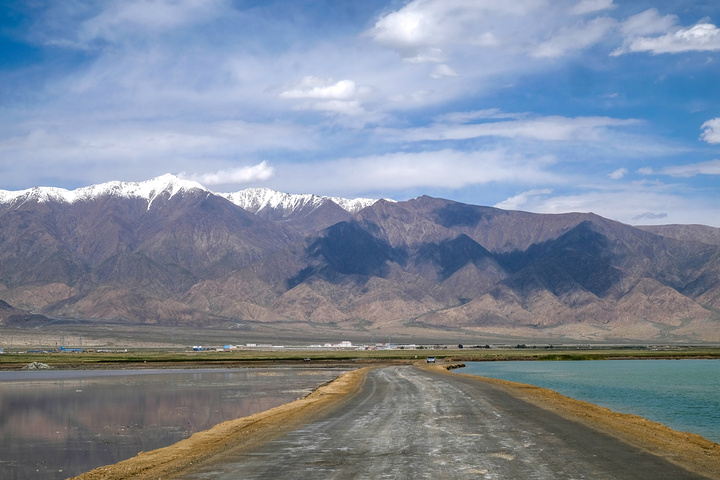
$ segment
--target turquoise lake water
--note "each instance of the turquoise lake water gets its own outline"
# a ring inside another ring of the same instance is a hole
[[[458,373],[465,373],[530,384],[554,390],[564,395],[605,407],[617,412],[634,414],[666,425],[676,430],[695,433],[720,444],[720,360],[606,360],[602,361],[529,361],[467,362],[465,368],[457,370]]]

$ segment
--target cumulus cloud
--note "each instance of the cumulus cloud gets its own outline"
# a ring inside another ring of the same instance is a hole
[[[442,61],[442,50],[436,46],[444,42],[446,38],[439,18],[433,18],[433,12],[443,12],[443,8],[435,2],[423,2],[413,1],[408,4],[398,11],[389,13],[378,20],[370,33],[376,42],[397,51],[406,59],[417,62],[437,62]]]
[[[350,115],[358,115],[364,113],[361,103],[360,98],[369,92],[369,88],[358,87],[354,81],[346,79],[335,82],[333,79],[323,79],[311,76],[307,76],[299,83],[282,91],[279,96],[285,99],[306,100],[299,104],[298,108],[326,111]]]
[[[625,168],[619,168],[608,175],[611,179],[615,179],[616,180],[620,179],[625,176],[628,172],[629,171]]]
[[[510,58],[521,58],[526,55],[538,58],[555,58],[592,46],[605,38],[617,25],[617,21],[600,13],[616,8],[611,0],[583,0],[569,8],[563,3],[532,0],[496,1],[492,0],[413,0],[397,10],[382,15],[368,33],[377,43],[397,52],[407,63],[439,63],[450,65],[457,61],[462,61],[469,51],[486,54],[489,62],[507,64]],[[578,15],[587,17],[578,21]]]
[[[275,172],[274,168],[268,165],[267,161],[263,161],[255,166],[246,166],[222,170],[211,173],[191,173],[181,172],[178,176],[182,178],[196,181],[206,186],[230,184],[241,184],[268,180],[273,176]]]
[[[621,47],[610,54],[616,56],[633,52],[649,52],[653,54],[690,52],[691,51],[720,51],[720,30],[715,25],[708,23],[699,23],[689,28],[682,28],[664,35],[653,37],[630,37]]]
[[[677,177],[692,177],[698,175],[720,175],[720,159],[716,159],[710,161],[684,165],[680,165],[665,167],[659,172],[662,174]]]
[[[708,143],[712,144],[716,144],[720,143],[720,117],[718,117],[707,121],[701,125],[701,129],[703,129],[703,131],[700,138]]]
[[[286,98],[318,99],[329,100],[347,100],[353,98],[357,93],[356,83],[351,80],[343,80],[333,83],[333,79],[322,79],[315,77],[309,76],[304,78],[299,84],[284,91],[279,96]]]
[[[532,201],[537,201],[538,198],[552,194],[553,190],[551,189],[535,189],[533,190],[529,190],[516,195],[494,205],[494,207],[509,210],[516,210],[520,209],[525,205]]]
[[[544,3],[540,0],[517,0],[504,2],[481,0],[413,0],[398,10],[385,14],[379,18],[374,26],[368,33],[378,43],[396,51],[407,61],[419,63],[430,62],[442,63],[446,60],[445,47],[459,44],[480,47],[489,47],[501,45],[503,40],[497,36],[497,32],[502,32],[501,17],[512,17],[519,18],[542,7]],[[494,31],[493,26],[501,28]]]

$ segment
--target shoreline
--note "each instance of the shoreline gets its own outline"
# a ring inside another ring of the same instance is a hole
[[[371,366],[350,371],[319,387],[306,397],[263,412],[222,423],[170,446],[147,452],[142,452],[131,458],[112,465],[103,466],[72,478],[76,480],[106,480],[172,478],[190,469],[200,462],[227,451],[247,449],[263,443],[324,414],[359,391]],[[676,431],[666,426],[635,415],[614,412],[609,409],[562,395],[554,391],[531,385],[448,371],[461,365],[455,364],[428,365],[417,363],[418,367],[453,375],[458,375],[494,385],[516,397],[571,420],[576,421],[661,457],[687,470],[720,480],[720,445],[710,441],[699,435]]]
[[[262,412],[221,423],[207,430],[195,433],[188,438],[172,445],[147,452],[141,452],[135,456],[117,463],[96,468],[90,471],[71,478],[73,480],[107,480],[172,478],[186,471],[202,461],[226,451],[252,447],[268,441],[324,413],[359,391],[363,384],[367,372],[374,367],[365,367],[344,373],[332,381],[321,385],[306,397]]]
[[[690,471],[720,480],[720,444],[715,443],[697,434],[679,431],[637,415],[621,413],[587,402],[566,396],[552,390],[533,385],[457,372],[450,373],[449,369],[460,368],[455,365],[438,365],[429,369],[442,370],[447,374],[458,375],[491,384],[506,391],[516,397],[566,418],[607,434],[669,461]]]

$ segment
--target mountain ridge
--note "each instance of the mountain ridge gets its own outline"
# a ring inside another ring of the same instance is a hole
[[[460,336],[491,336],[596,341],[720,342],[720,246],[713,244],[713,227],[671,226],[656,229],[636,228],[589,213],[539,214],[485,207],[425,196],[402,202],[384,200],[357,202],[354,214],[329,197],[288,195],[270,191],[249,191],[244,201],[254,201],[249,210],[195,183],[166,175],[150,181],[127,184],[116,182],[76,190],[72,196],[56,190],[26,190],[13,195],[0,191],[0,302],[0,325],[43,324],[43,318],[81,319],[92,324],[155,325],[194,328],[278,328],[300,335],[380,335],[395,332],[427,338],[442,332],[455,332]]]
[[[171,174],[165,174],[149,180],[140,182],[127,182],[113,181],[70,190],[56,187],[37,187],[16,191],[0,190],[0,204],[24,202],[33,200],[39,202],[58,202],[73,203],[81,201],[88,201],[105,196],[144,199],[148,201],[148,210],[156,196],[166,193],[170,197],[192,191],[203,191],[226,198],[236,205],[252,213],[268,209],[290,212],[303,208],[317,208],[330,200],[343,209],[353,214],[377,201],[377,199],[361,198],[351,199],[310,194],[291,194],[280,192],[267,188],[250,188],[230,193],[213,192],[196,181],[184,179]]]

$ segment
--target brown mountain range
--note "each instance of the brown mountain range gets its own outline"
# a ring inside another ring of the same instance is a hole
[[[67,201],[30,195],[0,204],[0,322],[6,326],[34,326],[57,319],[82,319],[90,322],[213,328],[273,326],[308,336],[335,337],[354,333],[380,336],[392,332],[425,338],[441,334],[580,341],[720,342],[720,228],[684,225],[636,228],[591,214],[544,215],[482,207],[427,197],[401,202],[379,201],[352,215],[331,200],[292,211],[267,207],[252,213],[203,188],[187,188],[180,192],[160,191],[151,200],[108,192]]]

